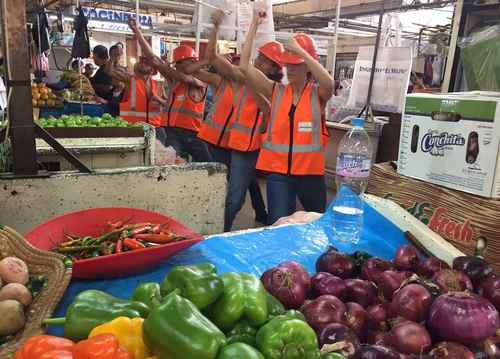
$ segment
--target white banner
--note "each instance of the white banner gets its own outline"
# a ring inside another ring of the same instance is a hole
[[[412,53],[411,48],[399,47],[381,47],[378,52],[378,56],[375,68],[372,93],[371,104],[373,110],[398,113],[403,111],[412,65]],[[374,52],[374,47],[360,47],[355,65],[352,89],[347,106],[357,108],[362,108],[366,103],[371,71]]]

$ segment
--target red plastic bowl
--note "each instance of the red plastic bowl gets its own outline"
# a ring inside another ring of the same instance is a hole
[[[105,232],[106,223],[129,219],[130,224],[147,222],[156,223],[165,223],[177,234],[188,237],[192,239],[160,245],[139,250],[120,253],[75,261],[73,265],[73,278],[106,278],[136,274],[159,264],[168,258],[202,240],[203,237],[175,220],[161,214],[141,209],[129,208],[95,208],[72,212],[55,218],[36,227],[26,234],[25,238],[35,247],[45,250],[50,250],[65,239],[65,233],[83,236],[98,236]]]

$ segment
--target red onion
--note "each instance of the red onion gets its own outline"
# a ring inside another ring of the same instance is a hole
[[[419,354],[427,351],[430,347],[432,343],[430,335],[424,327],[417,323],[409,321],[405,321],[394,326],[389,332],[386,337],[385,342],[390,346],[402,353],[407,354]]]
[[[419,263],[418,252],[414,246],[410,245],[403,245],[398,248],[394,260],[394,262],[397,268],[401,270],[411,270],[416,269]]]
[[[479,257],[471,256],[462,256],[454,259],[453,264],[453,269],[464,272],[471,280],[475,286],[479,285],[485,278],[493,272],[493,268],[483,259]]]
[[[474,354],[466,347],[460,344],[452,342],[441,342],[434,347],[429,354],[430,354],[431,358],[436,359],[475,359]]]
[[[388,270],[380,274],[376,282],[377,285],[384,298],[391,300],[395,291],[400,287],[403,282],[408,276],[408,272],[403,272]]]
[[[314,298],[315,297],[328,294],[333,295],[337,297],[342,300],[346,300],[346,285],[342,279],[331,274],[326,272],[320,272],[311,278],[311,292]]]
[[[479,294],[483,296],[491,302],[495,306],[497,310],[500,310],[500,277],[490,277],[484,281],[479,288]]]
[[[463,291],[468,290],[473,292],[473,285],[470,279],[462,272],[454,270],[448,269],[444,269],[434,274],[432,279],[440,288],[443,293]]]
[[[421,276],[428,278],[432,278],[432,277],[435,273],[440,271],[444,269],[450,269],[449,265],[447,263],[440,259],[436,257],[428,257],[422,262],[420,264],[417,269],[417,273]]]
[[[375,285],[371,282],[359,279],[348,279],[344,281],[347,288],[346,293],[348,301],[355,302],[359,304],[364,307],[366,307],[374,303],[377,293]]]
[[[399,316],[415,322],[421,322],[427,319],[427,318],[432,301],[432,296],[426,288],[418,284],[410,284],[397,291],[395,294],[389,308],[389,314],[391,318]]]
[[[263,273],[261,280],[266,290],[275,297],[288,309],[298,309],[304,302],[309,288],[302,282],[301,275],[294,271],[283,268],[276,267],[270,269]]]
[[[345,254],[331,250],[323,254],[319,257],[316,263],[316,268],[317,272],[327,272],[339,277],[343,279],[350,278],[355,270],[355,265],[353,259]]]
[[[376,304],[371,306],[370,306],[366,309],[367,315],[367,322],[370,327],[375,328],[380,328],[384,323],[387,319],[387,311],[385,306],[381,304]]]
[[[338,349],[331,352],[338,353],[347,357],[351,357],[355,355],[360,346],[360,342],[357,336],[350,328],[343,324],[339,323],[330,323],[323,328],[320,333],[318,337],[320,348],[324,348],[325,345],[334,344]]]
[[[309,325],[319,333],[327,324],[334,322],[337,323],[342,323],[347,309],[344,303],[334,296],[330,295],[323,295],[312,301],[303,307],[302,311]]]
[[[427,323],[432,333],[441,339],[458,342],[463,344],[476,343],[494,336],[500,324],[499,314],[495,308],[489,301],[484,298],[472,293],[462,292],[444,294],[437,298],[432,305]]]
[[[283,268],[287,269],[296,273],[296,280],[298,280],[303,283],[304,286],[309,290],[311,283],[311,279],[308,273],[303,266],[298,263],[299,262],[291,261],[286,261],[279,264],[277,268]]]
[[[376,282],[379,275],[383,272],[387,270],[394,270],[394,265],[390,262],[381,258],[376,257],[372,257],[365,262],[361,269],[361,277],[366,280]]]
[[[368,344],[377,345],[383,345],[384,343],[385,337],[387,333],[386,332],[381,330],[377,330],[373,331],[369,330],[366,335],[366,341]]]
[[[400,357],[399,353],[392,349],[381,345],[362,345],[358,351],[357,356],[356,354],[356,359],[399,359]]]
[[[474,353],[476,359],[483,359],[500,358],[500,337],[499,336],[493,338],[489,338],[478,344],[472,346],[471,348]]]
[[[344,323],[349,327],[360,337],[365,327],[366,320],[367,316],[366,310],[362,306],[354,302],[350,302],[345,304],[347,309],[344,318]]]

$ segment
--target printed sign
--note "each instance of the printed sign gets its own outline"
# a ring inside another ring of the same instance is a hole
[[[96,22],[103,22],[122,23],[126,25],[129,18],[131,17],[135,18],[136,14],[134,13],[109,9],[96,8],[88,7],[82,7],[83,13],[91,20],[95,20],[88,25],[96,25]],[[143,26],[152,27],[153,23],[152,16],[147,14],[141,15],[139,15],[138,23]],[[128,30],[128,26],[127,28],[124,30]]]

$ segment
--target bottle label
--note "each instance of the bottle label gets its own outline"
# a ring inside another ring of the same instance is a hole
[[[339,154],[337,158],[336,174],[340,176],[347,177],[360,177],[364,178],[369,176],[370,172],[371,162],[371,158],[365,155]]]

